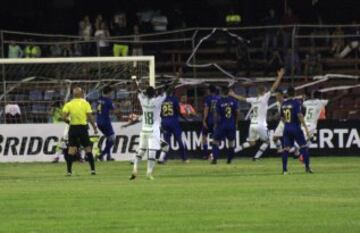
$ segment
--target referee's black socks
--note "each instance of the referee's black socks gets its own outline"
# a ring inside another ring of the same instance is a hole
[[[73,160],[75,156],[73,155],[69,155],[66,149],[64,152],[64,155],[67,167],[67,172],[71,174],[72,172],[72,166]]]
[[[91,152],[87,152],[89,153],[86,153],[87,158],[91,169],[91,171],[95,171],[95,164],[93,154]]]

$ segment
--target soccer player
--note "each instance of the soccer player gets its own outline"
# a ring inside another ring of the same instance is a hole
[[[229,88],[226,86],[222,88],[222,94],[221,98],[217,101],[216,106],[214,117],[214,123],[215,121],[214,130],[213,143],[212,150],[213,158],[211,163],[216,164],[220,153],[219,148],[220,142],[225,139],[228,139],[229,143],[228,153],[227,158],[227,163],[230,164],[234,156],[235,144],[237,124],[239,115],[238,101],[229,95]]]
[[[208,136],[209,134],[213,134],[214,121],[213,117],[216,109],[216,104],[220,97],[218,94],[218,91],[216,87],[210,84],[209,89],[209,95],[205,98],[203,118],[202,125],[202,136],[203,154],[204,152],[203,157],[204,159],[208,159],[209,154],[208,153]]]
[[[317,125],[320,115],[322,109],[325,108],[328,103],[328,100],[325,100],[321,99],[321,93],[317,91],[315,91],[312,99],[305,100],[302,105],[305,109],[305,118],[304,116],[306,126],[308,127],[310,137],[306,137],[306,141],[308,142],[313,138],[315,133],[317,129]],[[290,152],[294,151],[295,155],[298,156],[300,155],[299,159],[303,162],[303,155],[300,153],[298,145],[294,147],[296,148],[291,148]],[[305,134],[305,130],[303,127],[303,131]]]
[[[139,87],[138,83],[134,78],[138,91],[138,99],[139,99],[143,114],[142,127],[140,134],[140,140],[139,149],[134,161],[133,171],[130,180],[136,179],[138,172],[138,165],[143,156],[147,153],[148,158],[147,175],[148,179],[153,180],[153,171],[156,161],[156,154],[161,148],[160,141],[161,107],[163,102],[166,98],[166,92],[163,92],[161,95],[157,96],[154,87],[150,86],[145,89],[144,93]],[[173,86],[178,80],[178,75],[177,78],[173,83]]]
[[[274,142],[276,146],[278,153],[282,153],[283,145],[283,135],[284,127],[284,123],[281,118],[274,132],[273,139]],[[276,106],[277,106],[280,117],[281,117],[281,107],[284,101],[284,95],[282,91],[280,90],[279,89],[276,93],[275,98],[276,96]]]
[[[63,109],[63,118],[65,122],[69,123],[68,142],[69,143],[68,154],[66,155],[67,173],[68,177],[72,175],[72,164],[77,151],[81,144],[85,149],[86,155],[90,165],[91,171],[91,175],[96,175],[94,158],[92,152],[92,145],[89,138],[88,129],[88,121],[92,126],[95,134],[97,134],[97,127],[95,123],[94,119],[92,115],[92,110],[90,104],[84,98],[84,91],[79,87],[73,88],[73,98],[70,102],[66,103]]]
[[[308,174],[313,172],[310,168],[310,161],[309,157],[308,146],[303,132],[301,126],[303,126],[308,139],[310,136],[309,130],[305,122],[301,109],[301,102],[295,98],[295,89],[291,86],[287,91],[289,99],[285,101],[282,105],[282,119],[284,122],[284,130],[283,139],[284,149],[282,157],[283,174],[286,175],[288,171],[287,166],[287,162],[290,149],[294,146],[295,141],[300,147],[300,151],[304,158],[305,170]]]
[[[186,155],[186,149],[183,142],[182,137],[182,132],[179,121],[179,114],[180,110],[178,98],[174,94],[174,90],[169,90],[168,95],[162,104],[161,109],[161,128],[163,132],[165,142],[170,146],[170,139],[171,135],[174,135],[176,141],[178,142],[181,155],[182,162],[188,163],[189,161]],[[158,163],[162,164],[166,162],[167,156],[167,152],[162,151],[159,158]]]
[[[277,71],[277,78],[268,92],[263,85],[257,87],[258,96],[256,97],[247,98],[237,95],[233,92],[230,93],[231,96],[241,101],[245,101],[251,104],[251,119],[247,141],[240,146],[239,151],[241,151],[252,146],[256,146],[256,141],[260,140],[262,143],[258,151],[253,158],[254,162],[261,157],[269,145],[269,140],[267,124],[267,119],[268,103],[272,93],[277,89],[286,71],[282,68]]]
[[[103,150],[98,158],[102,162],[103,158],[105,154],[106,156],[107,161],[111,161],[115,160],[111,157],[111,149],[114,144],[115,140],[115,134],[111,123],[110,114],[113,109],[114,111],[114,106],[111,98],[112,92],[113,91],[111,87],[107,86],[105,87],[104,87],[102,91],[102,95],[97,102],[97,117],[96,119],[98,128],[103,134],[106,138],[106,142],[104,150]]]

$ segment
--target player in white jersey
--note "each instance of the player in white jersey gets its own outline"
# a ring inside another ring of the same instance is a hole
[[[321,111],[325,108],[328,103],[328,100],[325,100],[321,99],[321,93],[317,91],[313,94],[313,99],[304,100],[303,105],[306,110],[305,115],[305,122],[309,130],[311,138],[306,138],[306,140],[310,140],[314,135],[316,133],[317,125],[320,115]]]
[[[247,98],[239,96],[232,92],[230,95],[237,99],[241,101],[245,101],[251,104],[251,119],[247,141],[241,145],[238,151],[248,148],[255,145],[259,139],[262,143],[257,153],[253,158],[254,161],[260,158],[268,147],[269,145],[269,140],[267,124],[267,119],[268,103],[272,93],[277,89],[283,77],[285,72],[283,68],[282,68],[277,71],[277,78],[268,92],[264,86],[257,86],[258,96],[256,97]]]
[[[134,160],[133,172],[129,180],[132,180],[136,178],[138,171],[138,163],[146,153],[148,157],[147,175],[148,179],[153,180],[153,169],[156,163],[156,153],[160,150],[161,146],[160,140],[161,112],[161,107],[163,102],[166,98],[166,92],[161,92],[163,93],[156,97],[156,92],[154,87],[148,86],[144,92],[140,90],[138,83],[135,81],[138,91],[138,99],[139,99],[143,114],[142,127],[140,134],[140,138],[139,149]],[[179,80],[177,79],[172,83],[174,84]]]

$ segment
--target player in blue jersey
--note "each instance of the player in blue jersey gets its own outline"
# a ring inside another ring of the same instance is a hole
[[[209,154],[208,153],[208,136],[209,134],[213,134],[214,120],[213,118],[216,107],[216,104],[220,97],[218,94],[218,91],[216,87],[210,84],[209,89],[209,95],[205,98],[203,118],[202,127],[202,139],[203,153],[203,157],[204,159],[208,159]]]
[[[106,157],[107,161],[111,161],[115,160],[111,157],[111,149],[114,144],[115,140],[115,134],[111,123],[110,114],[114,109],[114,106],[111,98],[112,92],[112,88],[108,86],[104,88],[102,92],[102,96],[98,99],[97,104],[97,124],[99,129],[103,134],[106,138],[106,142],[104,150],[101,153],[98,158],[101,162],[106,154]]]
[[[227,153],[227,163],[230,164],[234,156],[235,144],[237,124],[239,115],[238,101],[234,98],[229,95],[229,88],[226,86],[222,88],[222,94],[221,98],[217,101],[216,106],[216,110],[214,116],[214,121],[215,123],[214,128],[213,145],[212,149],[213,157],[212,164],[216,164],[220,153],[219,148],[220,142],[223,140],[228,139],[229,143],[229,147]]]
[[[174,90],[169,90],[168,95],[162,104],[161,109],[161,128],[163,132],[165,142],[170,146],[170,139],[171,135],[174,135],[176,141],[178,142],[181,155],[182,162],[189,162],[186,155],[186,149],[183,142],[182,137],[182,132],[179,121],[180,111],[180,106],[178,98],[174,94]],[[168,153],[163,151],[162,151],[159,158],[158,163],[161,164],[165,162],[167,158]]]
[[[283,139],[284,149],[282,157],[283,170],[283,174],[286,175],[288,170],[287,167],[287,163],[289,151],[294,145],[295,140],[300,147],[300,151],[304,158],[305,170],[308,174],[313,172],[310,168],[310,163],[308,147],[304,134],[301,127],[302,125],[308,139],[310,135],[307,125],[305,123],[304,117],[301,110],[302,103],[297,99],[295,97],[295,89],[291,87],[287,90],[288,98],[287,100],[283,102],[281,109],[282,119],[284,123],[284,128]]]

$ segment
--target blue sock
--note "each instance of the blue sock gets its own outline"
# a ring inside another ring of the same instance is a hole
[[[207,144],[203,144],[203,156],[204,158],[208,156],[208,144],[206,143]]]
[[[113,144],[113,140],[112,140],[108,138],[107,137],[106,144],[104,150],[102,154],[106,154],[107,156],[107,158],[111,158],[111,149],[114,143]]]
[[[287,170],[287,166],[288,156],[289,152],[286,150],[284,150],[282,156],[282,160],[283,172],[286,172]]]
[[[182,141],[179,141],[179,146],[181,153],[181,158],[183,161],[187,160],[186,152],[185,147]]]
[[[231,162],[234,156],[235,150],[235,148],[234,147],[230,147],[228,150],[228,159],[227,157],[229,163],[230,162]]]
[[[219,156],[220,151],[219,150],[219,146],[215,144],[213,144],[212,147],[212,152],[214,160],[217,160]]]
[[[307,147],[302,147],[304,148],[300,148],[300,153],[303,155],[305,167],[308,168],[309,168],[310,164],[309,152]]]

